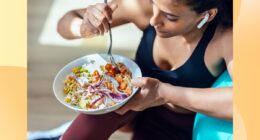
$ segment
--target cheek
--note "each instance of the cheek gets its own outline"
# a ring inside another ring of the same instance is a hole
[[[167,25],[165,26],[171,35],[180,35],[188,32],[194,28],[194,23],[182,20],[183,21],[173,22],[167,23]]]
[[[184,23],[180,22],[170,22],[172,23],[165,24],[166,30],[168,30],[169,33],[176,35],[182,34],[182,32],[184,32],[186,28],[186,25]]]

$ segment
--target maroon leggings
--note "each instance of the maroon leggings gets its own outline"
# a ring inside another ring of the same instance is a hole
[[[147,109],[141,112],[136,112],[130,111],[124,115],[119,115],[113,112],[107,114],[101,115],[89,115],[81,114],[76,118],[68,129],[62,137],[62,140],[108,140],[112,133],[123,126],[129,123],[133,130],[133,140],[156,140],[160,139],[167,140],[192,140],[192,132],[195,113],[189,114],[185,114],[177,113],[166,108],[162,106]]]
[[[123,126],[131,122],[135,117],[138,113],[129,111],[129,112],[123,115],[119,115],[113,112],[107,114],[101,115],[91,115],[81,114],[75,119],[67,130],[62,136],[62,140],[108,140],[111,135],[118,129]]]

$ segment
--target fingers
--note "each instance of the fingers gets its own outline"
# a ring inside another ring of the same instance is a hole
[[[144,104],[141,104],[141,103],[143,100],[141,93],[137,93],[133,98],[120,108],[114,112],[117,112],[115,113],[122,115],[126,113],[131,110],[136,111],[142,111],[144,107]]]
[[[110,5],[111,10],[114,12],[118,7],[118,5],[114,3]]]
[[[129,107],[125,106],[122,107],[114,112],[118,113],[116,114],[123,115],[130,110]]]
[[[112,14],[113,12],[109,6],[105,4],[100,5],[102,4],[96,6],[96,7],[100,12],[101,14],[105,16],[108,21],[112,21]]]
[[[126,113],[131,110],[136,111],[140,111],[137,107],[136,109],[136,104],[132,102],[128,102],[127,104],[115,111],[117,114],[124,115]]]
[[[117,9],[118,5],[114,3],[109,5],[103,4],[101,4],[97,5],[97,9],[99,9],[99,11],[100,11],[105,15],[108,20],[108,21],[112,21],[112,13]]]
[[[131,80],[131,83],[135,86],[141,88],[142,88],[142,90],[147,88],[148,89],[156,88],[160,82],[158,79],[156,79],[148,77],[143,77],[141,78],[136,78]]]
[[[149,78],[145,77],[141,78],[137,77],[139,78],[132,79],[131,82],[134,86],[141,88],[143,88],[148,82]]]
[[[89,9],[86,11],[87,17],[91,24],[99,31],[99,35],[103,35],[105,30],[103,24],[104,17],[102,13],[101,13],[95,8],[91,9]]]
[[[133,98],[128,102],[120,108],[117,110],[115,112],[121,115],[125,114],[126,113],[130,110],[131,110],[135,107],[136,103],[136,98],[135,97]]]
[[[108,23],[106,22],[108,22],[104,15],[97,7],[98,6],[90,6],[87,10],[89,21],[90,21],[92,25],[99,30],[99,34],[101,35],[105,34],[103,33],[109,29],[105,26],[109,26],[107,25]]]
[[[99,31],[92,25],[88,19],[84,19],[82,24],[81,25],[80,30],[81,36],[86,37],[90,37],[94,35],[92,34],[98,34]]]
[[[92,33],[102,35],[107,32],[109,31],[109,23],[113,22],[112,21],[112,15],[113,11],[117,9],[117,4],[113,4],[109,5],[105,4],[97,4],[95,5],[94,5],[87,7],[86,12],[84,15],[83,20],[83,26],[87,26],[86,27],[82,27],[82,31],[88,31],[91,33],[82,33],[83,35],[86,34],[90,34]],[[92,32],[93,31],[95,32]]]
[[[93,13],[98,20],[101,21],[102,24],[104,29],[104,32],[108,32],[109,28],[109,22],[113,21],[112,20],[112,13],[110,14],[109,15],[107,10],[103,10],[103,8],[101,8],[100,6],[95,9],[94,10],[95,12]],[[108,7],[107,5],[105,8]]]

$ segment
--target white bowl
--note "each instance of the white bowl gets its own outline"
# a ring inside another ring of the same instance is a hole
[[[82,109],[76,106],[73,106],[65,102],[65,96],[63,90],[64,85],[64,81],[68,75],[72,73],[71,70],[75,67],[81,66],[84,64],[90,63],[94,60],[99,64],[97,65],[101,65],[102,61],[96,61],[96,59],[101,59],[106,61],[103,62],[110,62],[109,56],[106,54],[93,54],[91,55],[87,55],[79,58],[71,62],[65,66],[59,71],[54,80],[53,87],[54,94],[58,101],[67,107],[71,109],[81,113],[94,115],[103,114],[116,110],[125,104],[129,99],[133,97],[136,92],[137,92],[138,88],[133,87],[133,92],[130,96],[113,106],[104,108],[103,109],[91,110]],[[116,62],[122,62],[132,73],[132,77],[134,78],[138,77],[142,77],[142,74],[140,69],[136,63],[132,60],[123,56],[117,55],[113,55],[114,58]]]

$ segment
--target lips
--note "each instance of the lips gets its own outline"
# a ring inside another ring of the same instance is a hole
[[[168,35],[168,32],[160,31],[156,30],[157,34],[166,35]]]
[[[156,33],[157,32],[164,34],[168,33],[168,32],[156,29]]]
[[[168,32],[157,30],[156,29],[156,33],[159,37],[166,38],[171,37],[171,34]]]

